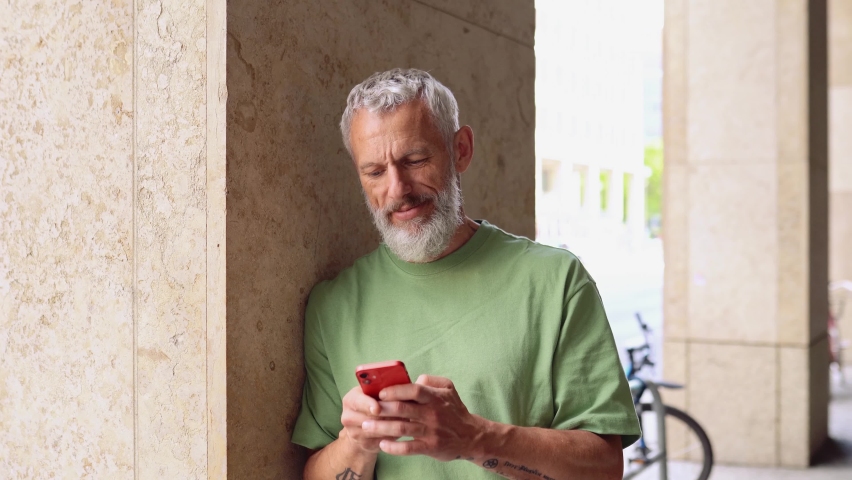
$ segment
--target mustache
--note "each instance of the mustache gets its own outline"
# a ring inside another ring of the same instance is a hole
[[[429,201],[433,202],[437,200],[437,195],[426,193],[422,194],[416,195],[406,195],[403,199],[387,205],[381,210],[383,214],[388,215],[404,207],[415,207],[420,205]]]

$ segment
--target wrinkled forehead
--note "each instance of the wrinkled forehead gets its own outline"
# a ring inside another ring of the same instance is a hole
[[[350,131],[350,140],[354,152],[357,156],[357,150],[364,147],[368,144],[393,144],[414,142],[441,145],[441,136],[426,106],[420,101],[414,101],[402,105],[390,111],[371,111],[367,109],[359,109],[354,114]]]

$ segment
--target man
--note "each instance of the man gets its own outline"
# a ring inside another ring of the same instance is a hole
[[[375,74],[351,90],[341,124],[343,140],[353,160],[367,205],[385,242],[333,280],[317,285],[311,293],[305,318],[305,357],[307,374],[301,410],[292,441],[313,450],[304,471],[305,479],[462,479],[493,478],[496,474],[515,479],[621,479],[623,448],[635,441],[640,431],[606,316],[594,283],[574,255],[508,234],[485,221],[474,221],[463,214],[459,176],[468,169],[475,151],[472,128],[458,125],[458,106],[450,91],[424,71],[397,69]],[[378,402],[362,393],[353,372],[358,364],[401,359],[417,382],[383,389]]]

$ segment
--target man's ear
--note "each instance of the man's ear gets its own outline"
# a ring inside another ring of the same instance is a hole
[[[470,126],[466,125],[460,128],[455,134],[453,142],[455,158],[455,168],[458,173],[464,173],[469,167],[473,157],[474,149],[474,135]]]

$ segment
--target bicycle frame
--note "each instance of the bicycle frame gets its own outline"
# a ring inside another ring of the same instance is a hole
[[[665,421],[665,407],[662,401],[659,391],[655,382],[634,377],[630,382],[630,386],[634,401],[634,405],[638,404],[639,400],[645,391],[650,391],[652,395],[652,408],[656,415],[657,428],[657,432],[659,444],[657,454],[652,457],[648,457],[644,465],[636,470],[629,473],[623,477],[623,480],[632,479],[654,464],[659,462],[659,476],[660,480],[668,480],[667,463],[667,451]],[[639,441],[639,447],[642,451],[644,456],[647,448],[644,440],[644,436],[640,436]]]

